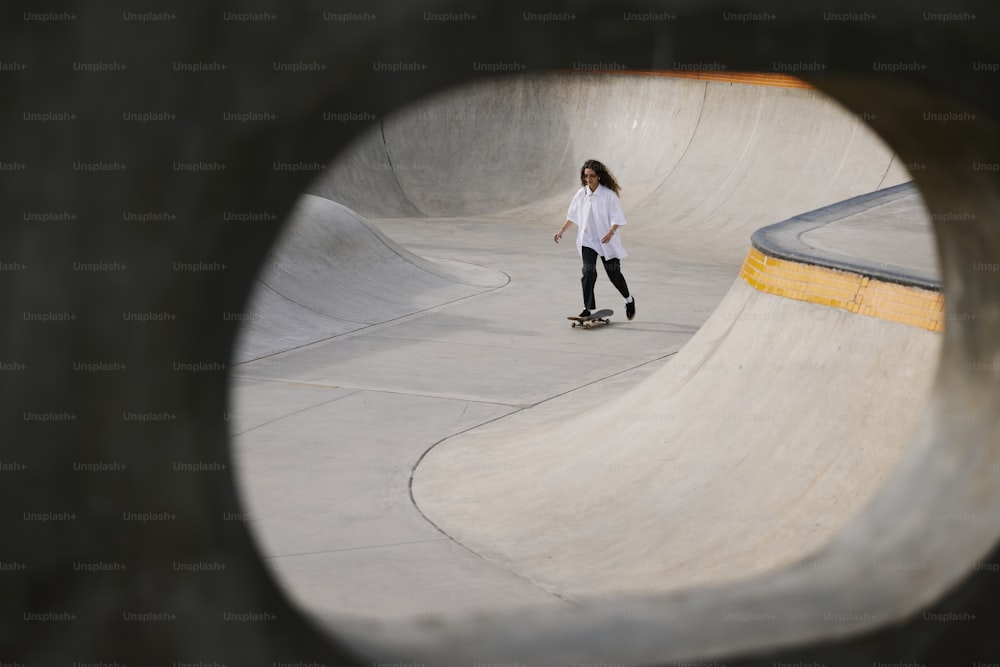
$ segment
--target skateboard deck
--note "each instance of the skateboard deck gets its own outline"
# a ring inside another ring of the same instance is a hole
[[[572,321],[572,327],[579,327],[590,328],[598,324],[610,324],[610,317],[615,312],[610,309],[603,309],[592,313],[590,317],[585,318],[576,316],[567,317],[567,319]]]

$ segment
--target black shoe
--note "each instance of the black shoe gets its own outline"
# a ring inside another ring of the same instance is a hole
[[[583,318],[589,318],[591,315],[591,311],[587,309],[584,309],[580,314],[578,317]]]
[[[626,311],[627,319],[631,321],[634,317],[636,308],[635,305],[635,301],[634,296],[631,302],[626,304]]]

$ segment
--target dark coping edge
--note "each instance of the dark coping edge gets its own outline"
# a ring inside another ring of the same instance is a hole
[[[893,201],[920,194],[918,187],[912,181],[848,199],[759,229],[751,237],[751,245],[764,254],[780,259],[855,273],[877,280],[941,292],[941,279],[934,273],[887,263],[874,263],[840,253],[817,249],[802,241],[801,236],[807,232]]]

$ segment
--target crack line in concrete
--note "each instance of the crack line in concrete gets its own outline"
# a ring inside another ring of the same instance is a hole
[[[405,546],[417,544],[439,542],[447,542],[446,538],[434,538],[428,539],[369,545],[307,552],[303,552],[284,554],[266,555],[262,558],[270,560],[275,559],[338,553]]]

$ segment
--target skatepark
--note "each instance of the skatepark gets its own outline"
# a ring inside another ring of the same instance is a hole
[[[784,77],[698,79],[637,74],[557,74],[510,78],[448,90],[374,123],[307,189],[259,276],[232,368],[231,440],[251,529],[272,571],[295,599],[321,621],[348,627],[524,610],[569,609],[607,595],[663,593],[754,578],[808,561],[858,517],[905,460],[934,378],[944,319],[929,219],[905,167],[861,120],[815,90]],[[615,309],[610,326],[574,331],[565,318],[580,311],[579,260],[571,236],[553,244],[585,158],[607,163],[623,187],[625,261],[622,265],[638,307],[633,322],[602,272],[597,281],[598,306]],[[904,574],[909,564],[890,559],[866,567]],[[752,253],[751,238],[759,229],[795,218],[761,238]]]
[[[963,13],[882,1],[859,13],[775,0],[768,9],[743,3],[636,3],[636,10],[585,2],[558,14],[504,3],[443,4],[439,15],[408,4],[371,2],[365,12],[327,12],[309,2],[238,13],[182,1],[174,13],[28,11],[0,26],[7,39],[1,75],[9,85],[1,167],[9,224],[0,225],[4,326],[0,328],[0,380],[5,416],[0,461],[7,507],[0,567],[0,664],[602,666],[984,664],[998,662],[1000,381],[1000,185],[996,42],[984,30],[996,7],[973,1]],[[597,306],[615,309],[610,326],[574,331],[564,317],[580,312],[579,260],[571,243],[552,244],[585,158],[602,158],[623,184],[625,272],[639,306],[636,319],[623,319],[621,299],[600,275]],[[783,77],[732,73],[798,71],[816,90]],[[530,76],[492,75],[512,64]]]

